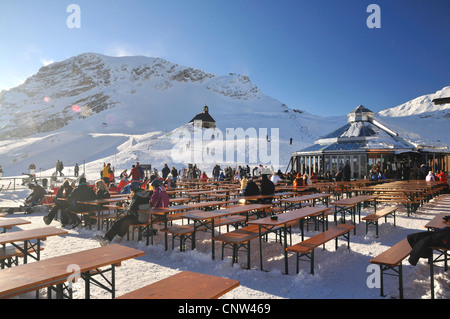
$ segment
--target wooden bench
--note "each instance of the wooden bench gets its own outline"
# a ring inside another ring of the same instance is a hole
[[[394,222],[394,226],[396,226],[395,217],[395,213],[399,207],[395,206],[391,206],[393,207],[387,207],[380,210],[372,214],[362,218],[362,220],[366,220],[366,234],[368,233],[368,229],[369,225],[375,225],[376,229],[376,236],[377,238],[379,233],[378,230],[378,220],[383,217],[385,217],[385,222],[387,222],[387,218],[389,215],[393,215]]]
[[[215,276],[188,271],[184,271],[177,274],[151,284],[121,296],[116,299],[217,299],[228,292],[240,285],[240,281]]]
[[[6,267],[11,267],[14,265],[18,266],[19,262],[18,258],[22,258],[25,256],[24,255],[23,251],[22,251],[17,248],[12,246],[7,246],[9,247],[0,247],[0,266],[2,270]],[[29,248],[28,253],[30,253],[35,252]],[[44,250],[44,248],[43,247],[39,247],[40,251]],[[23,250],[23,245],[19,247]]]
[[[237,229],[231,232],[225,233],[214,237],[213,239],[222,242],[222,261],[224,257],[224,248],[229,245],[232,249],[232,264],[237,263],[238,261],[238,253],[240,248],[243,248],[247,253],[247,268],[250,269],[250,241],[259,237],[259,225],[252,225]]]
[[[0,245],[6,246],[8,244],[12,245],[24,254],[24,265],[28,262],[29,257],[39,261],[40,258],[41,242],[52,236],[59,236],[67,234],[68,232],[55,227],[42,227],[44,228],[39,228],[24,230],[17,231],[5,233],[0,234]]]
[[[377,264],[380,266],[381,275],[380,280],[381,288],[380,295],[384,297],[384,288],[383,275],[385,274],[399,277],[399,288],[400,298],[403,299],[403,278],[402,263],[405,258],[408,257],[412,249],[408,242],[406,238],[401,241],[388,249],[382,253],[370,260],[370,263]],[[392,270],[394,273],[385,273]]]
[[[394,198],[390,197],[392,198],[383,198],[377,199],[377,202],[393,203],[397,203],[401,204],[406,207],[408,217],[412,214],[417,211],[422,202],[419,200],[412,200],[405,198]]]
[[[314,249],[322,245],[335,238],[335,248],[337,251],[338,245],[338,238],[343,235],[347,240],[347,246],[350,250],[350,232],[356,225],[340,224],[329,229],[321,233],[299,243],[292,246],[287,247],[287,251],[294,252],[296,253],[296,265],[297,273],[299,273],[299,260],[306,260],[310,261],[310,273],[314,275]],[[301,259],[304,255],[307,259]]]

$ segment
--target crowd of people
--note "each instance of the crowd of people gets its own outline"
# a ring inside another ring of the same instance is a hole
[[[147,214],[142,215],[137,211],[151,207],[167,207],[170,202],[165,188],[175,187],[178,180],[195,178],[204,180],[217,181],[227,180],[240,182],[241,196],[264,195],[272,195],[275,191],[275,185],[283,181],[288,185],[299,186],[311,185],[319,178],[314,172],[310,175],[291,172],[284,174],[279,170],[274,173],[273,168],[261,165],[256,166],[252,169],[247,165],[233,168],[228,165],[224,170],[216,164],[209,176],[206,171],[202,171],[195,165],[178,170],[173,166],[164,165],[160,172],[155,167],[148,175],[138,162],[129,170],[125,169],[120,173],[120,181],[117,186],[115,182],[114,171],[110,163],[105,164],[100,173],[102,177],[93,185],[89,185],[85,177],[80,177],[78,185],[66,179],[56,193],[54,200],[55,204],[48,214],[44,218],[44,222],[48,225],[60,214],[59,219],[63,227],[76,227],[82,223],[77,213],[92,210],[95,206],[83,204],[81,202],[97,199],[109,198],[111,189],[123,194],[129,194],[130,201],[126,207],[126,213],[122,218],[118,219],[105,235],[97,238],[102,245],[111,242],[115,236],[124,236],[130,224],[141,223],[149,218]],[[25,205],[30,207],[40,204],[46,193],[44,188],[36,184],[30,184],[29,188],[33,191],[25,200]],[[448,181],[448,177],[445,171],[440,170],[435,174],[423,164],[418,173],[428,181]],[[349,180],[349,170],[344,169],[341,176],[324,176],[332,180]],[[377,179],[385,179],[381,170],[372,169],[371,174]],[[272,198],[268,197],[257,202],[271,202]]]

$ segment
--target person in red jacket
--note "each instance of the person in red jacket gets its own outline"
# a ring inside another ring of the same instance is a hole
[[[441,170],[439,174],[437,174],[437,176],[439,179],[439,181],[446,182],[448,181],[448,177],[445,171]]]
[[[132,165],[132,168],[130,173],[128,177],[129,178],[131,178],[131,181],[137,181],[141,179],[140,173],[138,168],[134,165]]]

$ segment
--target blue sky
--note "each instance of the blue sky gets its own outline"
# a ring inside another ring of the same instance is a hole
[[[395,106],[424,94],[432,93],[450,84],[450,0],[237,0],[116,0],[112,1],[96,0],[0,0],[0,89],[13,88],[38,71],[40,67],[53,61],[60,61],[83,52],[94,52],[112,56],[141,55],[164,58],[172,62],[196,68],[219,75],[234,73],[246,74],[263,93],[277,99],[290,107],[304,110],[317,115],[345,115],[360,104],[376,111]],[[380,6],[381,28],[368,29],[366,20],[372,14],[366,10],[371,3]],[[67,28],[66,20],[72,14],[67,12],[69,4],[77,4],[80,8],[81,28]]]

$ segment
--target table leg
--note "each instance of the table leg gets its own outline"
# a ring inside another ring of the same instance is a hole
[[[262,248],[262,234],[261,227],[263,226],[259,226],[259,240],[260,256],[260,270],[263,270],[263,265]]]
[[[283,225],[284,239],[284,249],[285,267],[285,274],[288,275],[288,261],[287,244],[287,224]]]

